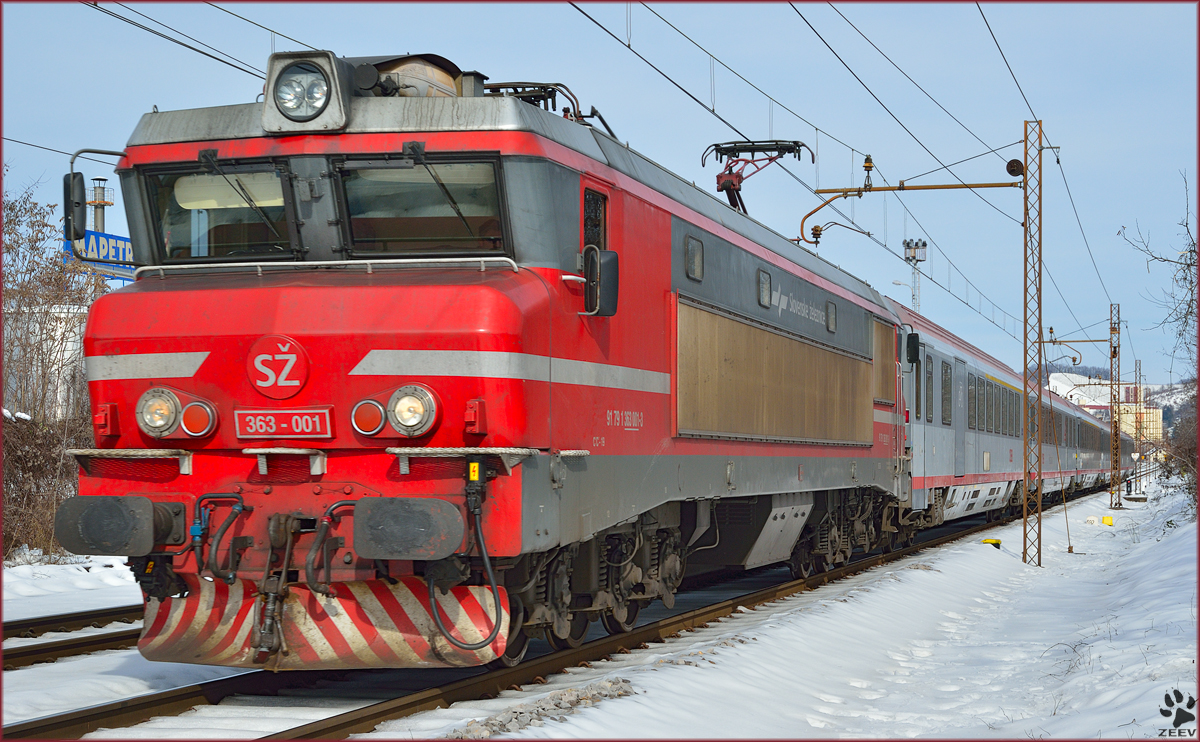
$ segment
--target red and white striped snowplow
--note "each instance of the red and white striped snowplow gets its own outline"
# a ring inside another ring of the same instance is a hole
[[[253,580],[236,579],[232,584],[181,574],[189,589],[187,596],[147,601],[143,631],[137,648],[149,660],[284,670],[371,668],[461,667],[485,664],[504,654],[509,620],[506,591],[500,586],[501,631],[491,644],[473,652],[453,646],[440,632],[431,613],[428,584],[420,577],[401,577],[392,584],[380,579],[331,584],[332,596],[317,595],[302,584],[289,585],[281,604],[281,641],[278,650],[265,657],[258,651],[265,601]],[[485,640],[492,630],[496,609],[489,586],[457,586],[435,598],[442,624],[460,643],[473,644]]]

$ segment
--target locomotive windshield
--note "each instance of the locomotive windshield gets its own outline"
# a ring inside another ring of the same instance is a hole
[[[277,171],[239,172],[226,169],[216,173],[148,174],[147,181],[166,261],[190,261],[199,258],[237,258],[270,254],[291,256],[286,219],[282,182]]]
[[[493,163],[433,162],[418,163],[411,167],[372,167],[366,163],[347,162],[343,165],[342,179],[349,222],[350,249],[356,254],[457,253],[498,252],[504,250],[495,169]]]

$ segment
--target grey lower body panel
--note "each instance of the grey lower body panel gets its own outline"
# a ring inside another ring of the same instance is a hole
[[[556,461],[549,455],[531,457],[522,462],[522,553],[586,540],[604,529],[629,521],[658,506],[673,501],[731,498],[868,487],[890,492],[895,488],[894,459],[868,457],[866,448],[860,457],[730,456],[692,455],[570,457]]]

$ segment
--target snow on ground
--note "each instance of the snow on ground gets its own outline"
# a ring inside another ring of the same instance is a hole
[[[1000,550],[971,539],[887,565],[847,580],[733,616],[667,642],[548,678],[548,683],[385,723],[363,738],[512,735],[539,738],[700,738],[931,737],[1040,738],[1152,737],[1173,724],[1160,713],[1166,693],[1179,689],[1183,708],[1196,693],[1196,525],[1185,519],[1183,499],[1151,484],[1148,503],[1129,503],[1129,510],[1109,512],[1107,492],[1070,504],[1069,523],[1074,553],[1067,553],[1067,521],[1060,508],[1045,513],[1042,534],[1043,568],[1021,563],[1022,530],[1019,521],[986,534],[1003,540]],[[1112,514],[1114,526],[1087,525],[1086,517]]]
[[[121,650],[109,650],[11,670],[3,672],[3,724],[6,725],[172,688],[181,687],[248,671],[243,669],[145,661],[136,649]]]
[[[22,559],[4,563],[2,584],[3,600],[2,607],[4,620],[14,620],[113,607],[142,604],[142,595],[123,557],[76,557],[71,563],[53,564],[30,563],[38,555],[29,555]]]
[[[1149,501],[1112,513],[1106,492],[1071,504],[1068,518],[1075,553],[1067,553],[1066,520],[1058,507],[1043,518],[1043,565],[1041,569],[1020,562],[1021,528],[1019,522],[986,534],[1003,540],[999,551],[974,539],[908,558],[837,583],[733,616],[667,642],[548,678],[547,683],[386,723],[365,737],[507,736],[568,738],[1027,737],[1150,737],[1173,721],[1161,715],[1166,693],[1179,689],[1183,708],[1196,693],[1196,525],[1185,518],[1183,499],[1152,483]],[[134,649],[105,652],[4,672],[4,724],[239,672],[233,669],[145,662]],[[119,560],[94,559],[82,565],[18,566],[4,569],[5,616],[81,610],[85,598],[118,606],[138,602],[137,587]],[[195,717],[197,733],[250,737],[277,715],[261,708],[239,722]],[[277,713],[298,724],[337,709],[307,711],[282,702]],[[1087,525],[1087,517],[1114,516],[1114,526]],[[123,737],[156,736],[151,728],[110,734]]]
[[[104,651],[3,672],[3,725],[9,724],[169,688],[178,687],[243,672],[237,669],[147,662],[135,649]],[[64,564],[6,563],[3,573],[3,617],[10,620],[142,603],[141,593],[122,557],[81,557]],[[66,638],[68,634],[56,632],[29,639],[16,638],[5,641],[4,648]],[[70,635],[128,629],[138,624],[115,623],[103,629],[87,629]]]

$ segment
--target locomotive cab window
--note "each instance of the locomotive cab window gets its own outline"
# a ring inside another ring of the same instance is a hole
[[[410,167],[394,162],[345,162],[340,173],[351,254],[455,254],[502,253],[504,248],[500,201],[495,164],[491,162],[440,162],[428,160]]]
[[[196,171],[146,174],[146,182],[164,262],[192,262],[197,259],[214,258],[227,259],[273,257],[292,257],[281,173],[268,163],[249,166],[222,165],[219,172]]]

